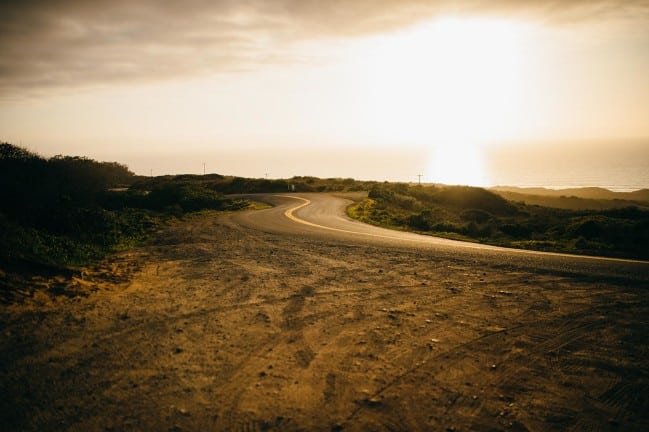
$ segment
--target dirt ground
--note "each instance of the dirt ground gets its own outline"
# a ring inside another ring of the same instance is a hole
[[[445,431],[610,431],[649,430],[649,300],[646,282],[603,281],[475,263],[414,250],[373,247],[261,233],[236,225],[227,214],[185,221],[160,233],[147,246],[115,256],[74,279],[36,279],[24,298],[0,304],[0,430],[13,431],[261,431],[265,430],[376,431],[440,430]]]

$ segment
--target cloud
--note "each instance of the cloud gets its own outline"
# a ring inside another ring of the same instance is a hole
[[[555,20],[587,19],[611,15],[649,16],[649,1],[607,0],[598,1],[584,0],[465,0],[461,1],[395,0],[190,0],[181,1],[159,0],[133,1],[129,0],[23,0],[0,2],[0,96],[20,94],[79,86],[197,75],[254,68],[264,64],[297,60],[290,57],[289,48],[292,43],[313,39],[333,37],[355,37],[401,27],[444,13],[477,13],[523,15]]]

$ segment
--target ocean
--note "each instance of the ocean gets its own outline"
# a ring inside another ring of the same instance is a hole
[[[649,189],[649,165],[639,162],[636,166],[614,167],[601,167],[595,168],[574,166],[569,169],[562,169],[558,167],[538,167],[528,170],[507,170],[489,171],[489,182],[491,186],[543,187],[553,189],[560,189],[586,187],[599,187],[619,192],[625,192],[643,189]]]
[[[624,192],[642,189],[649,189],[649,140],[636,140],[624,142],[611,143],[588,146],[567,147],[558,145],[539,148],[525,149],[513,147],[500,149],[489,154],[486,159],[487,178],[491,186],[542,187],[556,189],[583,187],[600,187],[615,191]]]

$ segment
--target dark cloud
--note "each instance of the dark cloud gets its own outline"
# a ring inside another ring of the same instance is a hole
[[[217,71],[238,70],[257,67],[263,63],[295,60],[288,57],[285,50],[292,42],[325,37],[352,37],[400,27],[446,12],[527,15],[542,19],[567,21],[613,15],[648,16],[649,0],[636,1],[620,0],[465,0],[461,1],[391,0],[190,0],[181,1],[149,0],[144,1],[124,0],[91,1],[83,0],[22,0],[0,2],[0,95],[13,95],[34,91],[119,81],[145,80],[183,75],[198,75]]]

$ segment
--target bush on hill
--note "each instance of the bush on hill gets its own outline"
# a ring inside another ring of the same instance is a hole
[[[154,227],[173,216],[181,216],[185,213],[206,210],[236,209],[246,205],[244,201],[228,199],[213,190],[179,176],[182,181],[171,182],[167,180],[158,181],[150,191],[123,189],[138,179],[125,165],[114,162],[98,162],[84,157],[57,156],[47,159],[19,147],[6,143],[0,143],[0,260],[22,260],[55,265],[79,265],[101,257],[109,252],[139,241]],[[210,176],[213,181],[223,177]]]

